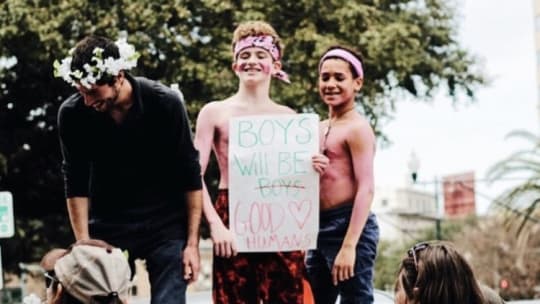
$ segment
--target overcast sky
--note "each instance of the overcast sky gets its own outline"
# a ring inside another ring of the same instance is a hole
[[[433,104],[403,102],[398,105],[395,119],[383,128],[394,144],[388,148],[378,150],[375,163],[376,186],[400,187],[404,185],[408,170],[407,165],[411,152],[414,150],[420,160],[419,181],[432,180],[436,177],[467,171],[475,171],[476,179],[483,179],[488,168],[495,163],[511,153],[526,146],[523,141],[505,138],[508,133],[514,130],[526,130],[538,133],[540,125],[537,108],[536,75],[536,54],[534,42],[534,13],[532,0],[459,0],[459,36],[462,46],[482,59],[485,70],[492,81],[489,86],[481,88],[477,91],[477,102],[471,105],[452,106],[451,100],[443,95],[437,97]],[[477,190],[477,211],[483,214],[487,209],[489,200],[485,197],[495,197],[507,183],[489,186],[479,180],[476,184]],[[426,185],[426,191],[433,191],[433,185]]]

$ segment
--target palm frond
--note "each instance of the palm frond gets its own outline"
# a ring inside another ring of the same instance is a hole
[[[534,200],[532,204],[527,208],[525,212],[526,214],[522,219],[517,231],[516,235],[519,235],[522,231],[525,226],[529,221],[529,219],[536,208],[539,202],[540,202],[540,198]]]
[[[516,138],[522,138],[537,145],[540,144],[540,136],[537,135],[529,131],[523,130],[514,130],[516,131],[512,131],[505,136],[505,139]]]
[[[488,171],[485,178],[491,183],[520,174],[525,176],[523,182],[504,192],[498,195],[495,201],[498,205],[502,206],[511,214],[506,216],[505,224],[510,225],[519,220],[517,235],[521,233],[529,221],[540,222],[540,220],[532,217],[540,202],[540,136],[527,131],[518,130],[510,133],[506,138],[512,138],[516,137],[524,139],[531,143],[532,148],[521,150],[514,153],[493,165]]]

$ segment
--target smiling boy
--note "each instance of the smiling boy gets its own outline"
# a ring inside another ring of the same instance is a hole
[[[369,213],[373,197],[373,161],[375,153],[375,137],[371,127],[366,119],[356,111],[355,97],[362,87],[363,81],[363,67],[361,57],[352,51],[342,47],[332,47],[321,57],[319,67],[319,94],[329,110],[329,118],[321,123],[321,151],[331,160],[320,179],[320,224],[317,249],[308,251],[306,264],[311,285],[316,303],[334,303],[339,293],[342,303],[355,303],[368,304],[373,302],[373,270],[379,234],[378,225],[374,214]]]
[[[201,166],[203,174],[207,167],[211,150],[216,154],[220,175],[217,203],[212,204],[208,191],[204,190],[203,212],[209,224],[214,245],[213,286],[214,303],[303,303],[304,254],[300,251],[253,253],[237,253],[234,237],[229,229],[228,198],[227,190],[229,183],[228,168],[229,120],[233,117],[250,115],[281,114],[291,114],[295,113],[292,109],[278,104],[270,98],[269,93],[272,76],[287,82],[287,76],[281,69],[281,58],[283,50],[279,37],[275,31],[269,24],[258,20],[239,24],[233,35],[233,62],[232,67],[239,80],[238,90],[233,96],[221,101],[210,102],[201,109],[197,121],[195,144],[200,153]]]

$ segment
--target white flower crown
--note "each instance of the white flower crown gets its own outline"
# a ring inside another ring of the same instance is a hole
[[[101,79],[104,74],[108,74],[116,77],[121,70],[127,70],[136,66],[140,54],[136,52],[134,46],[128,43],[126,38],[121,38],[114,42],[119,50],[120,57],[118,58],[108,57],[104,59],[102,58],[104,49],[97,47],[92,51],[94,55],[90,60],[96,64],[94,66],[87,63],[82,66],[87,74],[83,77],[84,73],[79,70],[71,70],[72,55],[74,48],[69,51],[70,56],[65,58],[60,62],[56,59],[53,65],[54,67],[54,76],[63,78],[65,81],[73,86],[80,84],[89,89],[94,84]]]

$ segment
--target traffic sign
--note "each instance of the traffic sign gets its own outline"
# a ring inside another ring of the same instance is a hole
[[[11,238],[14,234],[14,226],[13,205],[13,200],[12,196],[10,192],[0,192],[0,238]]]

